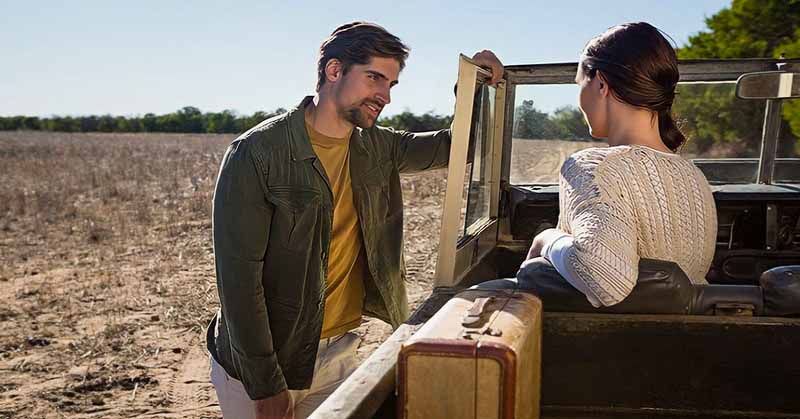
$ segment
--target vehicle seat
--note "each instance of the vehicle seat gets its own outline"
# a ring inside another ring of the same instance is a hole
[[[764,314],[764,299],[761,287],[752,285],[731,285],[709,284],[707,285],[693,285],[694,294],[692,304],[691,314],[702,315],[752,315],[759,316]]]
[[[594,308],[583,294],[566,282],[550,263],[545,258],[538,258],[521,269],[514,280],[496,280],[479,284],[478,288],[516,288],[534,293],[541,298],[545,310],[557,312],[587,312],[641,314],[670,314],[783,316],[800,314],[800,266],[789,266],[771,269],[761,276],[761,286],[744,285],[692,284],[680,267],[674,262],[646,259],[640,259],[638,281],[631,293],[621,303],[608,307]]]
[[[800,315],[800,265],[791,265],[774,268],[766,271],[761,276],[759,281],[763,291],[764,307],[764,315],[771,316],[791,316]]]
[[[649,259],[641,259],[639,265],[639,278],[631,294],[618,304],[608,307],[594,308],[583,294],[568,283],[545,258],[538,258],[518,271],[516,280],[502,280],[490,281],[479,285],[480,288],[489,287],[495,288],[512,287],[531,292],[540,297],[545,311],[576,312],[670,314],[690,314],[694,293],[691,283],[678,265],[672,262]]]

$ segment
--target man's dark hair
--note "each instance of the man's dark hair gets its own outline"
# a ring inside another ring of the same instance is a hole
[[[316,90],[319,91],[325,81],[325,67],[330,59],[338,59],[342,64],[343,74],[346,74],[353,64],[365,65],[374,57],[394,58],[399,62],[401,71],[403,69],[410,50],[400,39],[377,24],[365,22],[352,22],[336,28],[330,36],[321,44],[318,62],[318,81]]]

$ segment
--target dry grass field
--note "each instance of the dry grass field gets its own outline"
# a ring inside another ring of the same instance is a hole
[[[214,390],[208,382],[208,356],[204,349],[204,328],[217,307],[210,223],[211,198],[219,161],[232,135],[128,134],[74,134],[0,131],[0,325],[0,418],[83,418],[132,417],[220,418]],[[416,305],[431,291],[446,173],[442,169],[431,174],[403,176],[405,203],[405,250],[409,280],[409,300]],[[574,148],[588,146],[584,143],[518,141],[517,172],[544,180]],[[359,353],[363,359],[391,332],[388,326],[370,319],[358,331],[365,338]]]
[[[511,184],[558,184],[560,167],[570,154],[585,148],[594,147],[606,147],[606,142],[544,140],[513,139],[512,150],[510,174]]]
[[[0,300],[0,418],[181,417],[220,417],[213,389],[208,382],[208,359],[204,347],[204,329],[217,305],[210,226],[211,199],[218,163],[233,135],[194,135],[74,134],[0,131]],[[425,175],[403,177],[406,201],[406,255],[410,277],[409,298],[418,303],[429,290],[434,268],[445,171]],[[370,319],[358,330],[365,338],[360,353],[364,357],[391,331],[386,325]]]

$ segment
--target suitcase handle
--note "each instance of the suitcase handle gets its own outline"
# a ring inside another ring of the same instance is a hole
[[[473,303],[467,310],[462,319],[462,327],[469,327],[473,326],[478,323],[481,319],[482,314],[485,313],[486,305],[494,301],[494,297],[485,297],[477,298]]]

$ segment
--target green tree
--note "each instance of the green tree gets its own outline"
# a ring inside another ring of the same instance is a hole
[[[783,117],[792,133],[796,137],[800,137],[800,100],[784,101],[782,111]],[[793,39],[787,39],[775,48],[773,55],[789,57],[800,57],[800,28],[796,28],[794,34]],[[794,153],[800,156],[800,142],[794,146]]]
[[[706,19],[708,29],[690,37],[687,45],[677,50],[680,59],[723,58],[776,58],[784,54],[788,58],[800,57],[800,0],[733,0],[731,6]],[[683,122],[682,128],[689,138],[686,149],[693,153],[719,153],[731,156],[752,156],[757,154],[760,144],[765,102],[740,100],[735,97],[732,86],[696,85],[685,85],[680,87],[674,109],[677,118]],[[785,125],[782,130],[784,137],[800,134],[800,104],[795,101],[785,101],[783,111]],[[790,140],[780,142],[779,156],[800,155],[800,145]]]
[[[141,119],[137,117],[132,118],[126,119],[128,125],[127,129],[129,130],[126,132],[142,132]]]
[[[706,19],[708,29],[690,37],[687,46],[678,50],[679,58],[686,59],[719,58],[765,58],[774,57],[782,51],[777,47],[798,41],[797,31],[800,26],[800,0],[733,0],[731,6]]]
[[[97,131],[98,123],[98,117],[93,115],[91,116],[81,117],[79,121],[80,128],[78,129],[82,132],[92,132]]]
[[[235,112],[230,110],[226,110],[220,113],[206,113],[206,132],[211,133],[234,133],[239,131]]]
[[[176,113],[178,122],[178,131],[174,132],[197,133],[205,132],[203,113],[198,108],[190,106],[186,106]]]
[[[683,151],[690,154],[713,157],[734,156],[757,156],[760,145],[765,105],[764,100],[748,101],[737,99],[732,85],[720,84],[686,84],[678,87],[678,98],[674,107],[674,113],[682,131],[689,139]]]
[[[156,132],[182,132],[183,127],[182,124],[182,120],[177,112],[158,116],[156,119]]]
[[[81,122],[78,118],[54,116],[45,120],[44,126],[40,128],[50,131],[65,132],[77,132],[81,131]]]
[[[123,116],[118,116],[114,118],[114,132],[136,132],[132,128],[131,120]]]
[[[381,118],[378,125],[390,127],[395,129],[416,132],[421,132],[438,130],[448,128],[452,122],[452,116],[439,115],[429,111],[422,115],[416,115],[407,110],[403,112],[390,117]]]
[[[143,132],[156,132],[158,129],[158,119],[156,115],[152,113],[146,113],[141,119],[141,127]]]
[[[574,107],[568,105],[555,110],[549,119],[559,128],[559,132],[565,134],[567,138],[575,140],[590,140],[589,128],[581,111]]]
[[[561,127],[550,119],[547,113],[540,111],[533,107],[534,100],[523,100],[522,104],[516,107],[515,111],[513,135],[515,138],[532,139],[558,139],[567,138],[570,136]]]
[[[116,126],[116,122],[114,117],[110,115],[103,115],[99,117],[97,127],[97,131],[104,132],[113,132]]]

